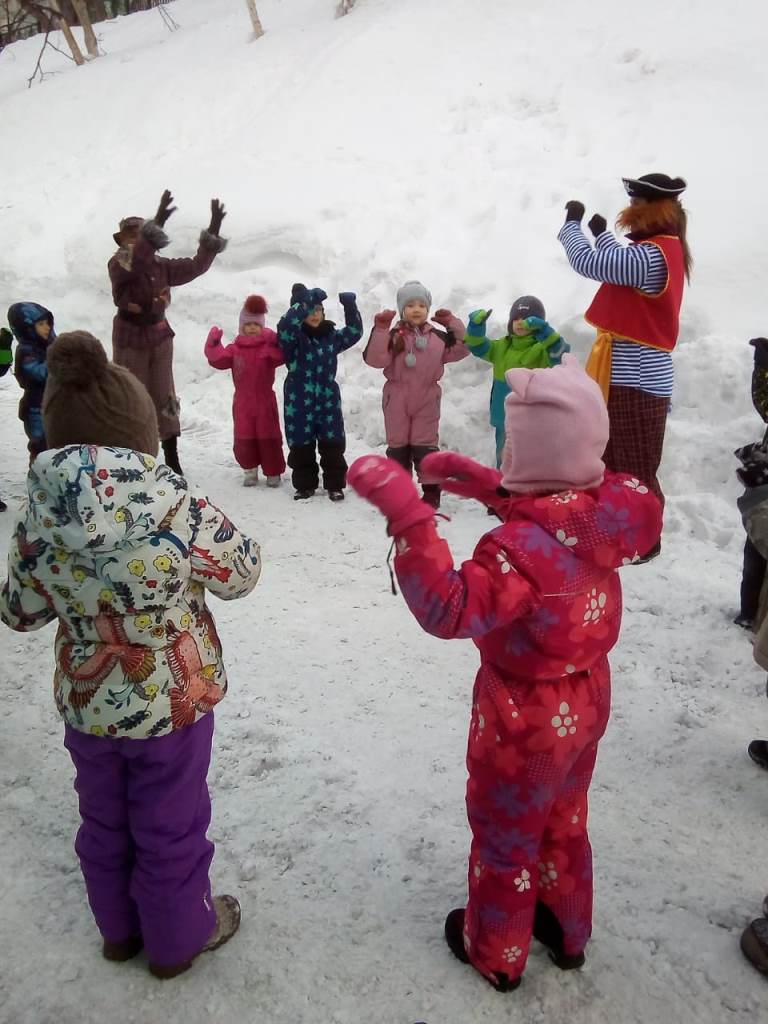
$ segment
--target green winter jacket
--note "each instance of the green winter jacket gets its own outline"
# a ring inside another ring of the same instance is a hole
[[[473,355],[491,364],[494,378],[492,387],[490,409],[490,423],[503,427],[505,415],[504,402],[510,391],[505,376],[507,370],[522,367],[532,369],[550,367],[559,363],[564,352],[568,351],[568,347],[557,331],[553,331],[544,341],[537,341],[532,334],[524,336],[509,335],[495,340],[465,335],[465,343]]]

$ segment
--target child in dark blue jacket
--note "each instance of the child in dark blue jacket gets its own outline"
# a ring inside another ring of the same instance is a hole
[[[17,341],[14,371],[16,378],[24,393],[19,405],[19,417],[22,421],[28,440],[30,462],[46,448],[46,444],[42,416],[42,404],[47,376],[47,347],[55,338],[53,314],[44,307],[34,302],[20,302],[12,305],[8,311],[8,322]]]

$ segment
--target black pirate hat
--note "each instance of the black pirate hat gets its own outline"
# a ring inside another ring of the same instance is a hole
[[[623,184],[628,195],[633,198],[640,198],[648,200],[655,200],[669,198],[678,198],[687,186],[687,182],[681,177],[672,178],[665,174],[659,173],[651,173],[635,179],[631,178],[622,178]]]

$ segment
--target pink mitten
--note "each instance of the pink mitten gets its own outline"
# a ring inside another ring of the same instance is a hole
[[[452,452],[435,452],[427,455],[421,463],[421,477],[423,482],[439,484],[443,489],[464,497],[475,498],[487,506],[497,509],[509,500],[508,496],[499,496],[497,491],[502,479],[500,471],[480,464],[467,456]]]
[[[348,482],[358,494],[379,509],[388,520],[388,533],[393,536],[399,535],[411,526],[434,518],[435,510],[421,499],[411,476],[400,464],[384,456],[371,455],[359,458],[352,463],[347,476]]]
[[[374,318],[374,322],[377,327],[388,329],[390,326],[396,314],[394,310],[386,309],[376,314]]]
[[[223,332],[221,328],[217,326],[212,326],[208,335],[206,345],[212,345],[219,344],[223,336]]]
[[[433,314],[432,319],[443,326],[447,327],[453,318],[453,315],[451,311],[445,308],[440,308]]]

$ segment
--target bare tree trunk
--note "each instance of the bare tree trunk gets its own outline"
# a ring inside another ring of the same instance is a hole
[[[73,59],[78,66],[82,66],[86,62],[75,37],[65,19],[62,15],[58,4],[58,0],[47,0],[47,4],[54,12],[54,21],[63,34],[71,51]]]
[[[88,11],[92,22],[107,20],[108,16],[104,0],[87,0]]]
[[[256,7],[256,0],[246,0],[246,5],[248,9],[254,32],[254,38],[257,39],[261,37],[264,33]]]
[[[354,6],[355,6],[356,0],[339,0],[337,11],[337,16],[340,17],[350,13]]]
[[[73,5],[79,22],[83,29],[86,48],[90,57],[98,57],[99,53],[97,40],[92,25],[87,5],[84,0],[72,0]]]

